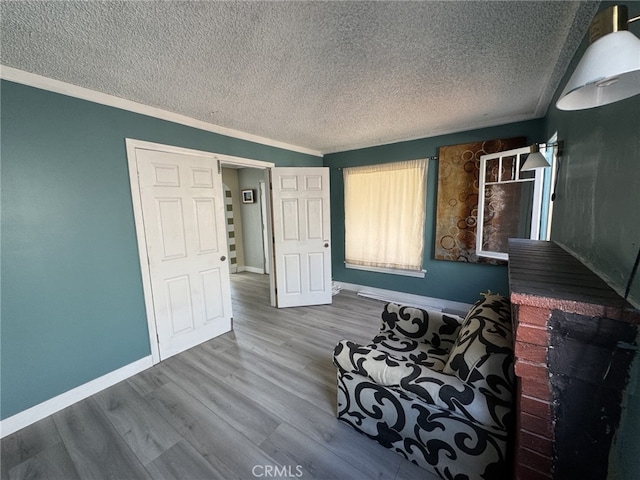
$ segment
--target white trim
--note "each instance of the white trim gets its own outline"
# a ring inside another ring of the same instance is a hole
[[[53,79],[0,64],[0,78],[13,82],[52,92],[61,94],[128,111],[184,125],[206,131],[264,145],[319,157],[324,155],[319,151],[274,140],[264,137],[243,132],[192,118],[185,115],[179,114],[100,92]]]
[[[354,292],[359,295],[378,300],[416,307],[428,310],[434,310],[459,315],[464,317],[472,305],[467,303],[448,300],[389,290],[336,281],[334,282],[340,289]]]
[[[530,146],[518,148],[480,156],[479,179],[479,189],[480,193],[479,198],[484,200],[484,191],[486,185],[498,185],[508,183],[522,183],[533,182],[534,188],[532,198],[532,205],[530,229],[530,239],[539,239],[540,221],[542,204],[543,182],[543,169],[539,168],[535,169],[534,178],[521,178],[521,156],[530,153]],[[480,257],[485,257],[508,261],[509,257],[507,252],[492,251],[483,249],[484,235],[484,221],[477,221],[476,248],[476,255]],[[502,180],[502,159],[506,157],[511,157],[514,156],[516,164],[515,179],[506,181]],[[487,160],[498,159],[498,181],[486,182],[486,168]],[[485,201],[478,201],[478,208],[477,219],[484,219]]]
[[[375,272],[380,273],[391,274],[403,276],[419,278],[425,278],[426,270],[419,270],[419,271],[403,269],[397,269],[385,267],[381,267],[367,266],[349,263],[345,262],[345,268],[352,269]]]
[[[221,161],[223,167],[230,166],[234,167],[262,169],[266,169],[275,167],[275,163],[262,161],[227,155],[221,154],[215,154],[215,157]]]
[[[70,390],[37,405],[5,419],[0,422],[0,439],[30,425],[71,405],[114,385],[143,371],[152,366],[152,357],[148,356],[143,358]]]
[[[238,270],[239,272],[244,271],[252,273],[260,274],[264,274],[265,273],[263,268],[254,267],[250,266],[242,266],[244,267],[239,267]]]
[[[152,297],[151,278],[149,268],[146,240],[144,229],[144,220],[142,208],[142,201],[138,176],[136,153],[137,148],[147,148],[151,149],[158,144],[154,144],[126,138],[125,140],[133,210],[141,274],[145,307],[149,334],[149,338],[153,364],[160,363],[160,355],[158,341],[158,335],[155,320],[155,312],[153,308]]]

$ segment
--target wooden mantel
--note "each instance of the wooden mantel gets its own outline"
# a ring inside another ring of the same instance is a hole
[[[576,258],[555,242],[509,239],[509,278],[515,337],[515,371],[518,382],[518,393],[516,397],[516,438],[514,456],[514,476],[517,480],[580,479],[606,479],[610,446],[620,419],[622,396],[628,380],[629,369],[637,348],[635,343],[640,313]]]

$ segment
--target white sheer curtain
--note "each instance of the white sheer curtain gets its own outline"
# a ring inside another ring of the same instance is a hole
[[[425,216],[427,159],[422,159],[371,166],[346,168],[343,171],[345,196],[345,262],[352,265],[415,271],[421,271],[423,251]]]

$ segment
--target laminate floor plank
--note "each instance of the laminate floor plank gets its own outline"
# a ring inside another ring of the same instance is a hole
[[[180,386],[209,409],[222,418],[258,446],[265,439],[277,428],[281,421],[258,403],[237,392],[226,384],[207,374],[197,366],[180,359],[175,357],[167,360],[167,367],[168,375]]]
[[[108,478],[135,480],[140,478],[192,480],[243,479],[278,477],[336,480],[433,480],[433,476],[336,419],[336,370],[332,363],[333,348],[343,337],[366,345],[378,331],[383,303],[345,292],[333,297],[332,305],[279,309],[269,306],[269,276],[249,273],[232,274],[234,330],[168,359],[120,383],[1,440],[1,480],[28,479],[90,480]],[[298,464],[303,476],[296,477]]]
[[[80,478],[70,457],[63,443],[59,442],[25,461],[10,469],[8,476],[9,480],[27,479],[34,480],[75,480]]]
[[[256,354],[273,362],[295,370],[302,370],[306,365],[310,363],[312,359],[303,353],[297,352],[295,350],[284,347],[284,341],[279,345],[275,345],[268,342],[261,342],[254,339],[248,343],[246,338],[239,334],[238,339],[238,345],[241,349],[243,345],[250,345],[248,350]]]
[[[336,420],[335,415],[317,407],[312,403],[298,397],[251,372],[245,371],[240,371],[225,380],[238,391],[250,396],[257,391],[262,392],[261,401],[266,408],[301,431],[308,438],[313,440],[350,463],[357,466],[362,473],[361,478],[371,478],[392,479],[402,459],[396,454],[386,449],[374,441],[363,441],[368,439],[345,424]]]
[[[54,420],[75,467],[80,477],[88,479],[151,479],[149,475],[127,444],[110,423],[93,398],[88,398],[69,407],[53,415]]]
[[[120,383],[93,396],[93,398],[133,452],[143,465],[148,464],[181,440],[181,436],[164,418],[151,408],[147,401],[127,382]]]
[[[188,350],[164,361],[168,362],[176,357],[198,366],[202,370],[206,371],[209,375],[222,380],[237,370],[240,367],[228,357],[222,357],[218,354],[224,351],[228,348],[237,348],[235,347],[227,347],[223,350],[213,351],[208,348],[209,344],[213,343],[217,339],[212,339],[205,343]]]
[[[287,467],[291,473],[300,473],[300,478],[324,480],[335,478],[357,478],[364,474],[355,466],[333,454],[321,445],[315,442],[287,423],[283,423],[278,428],[269,438],[262,443],[261,447],[281,464]]]
[[[277,462],[226,421],[217,415],[175,383],[169,383],[153,392],[147,397],[157,410],[163,413],[168,420],[195,449],[205,459],[221,473],[227,479],[245,479],[252,478],[251,469],[256,465],[277,465]]]
[[[170,381],[163,373],[160,365],[157,365],[145,370],[126,380],[141,396],[144,396],[156,389],[162,386]]]
[[[34,457],[57,444],[63,442],[51,417],[47,417],[39,421],[2,439],[0,463],[3,480],[9,478],[9,470],[14,467]]]
[[[288,391],[292,394],[311,402],[331,413],[334,411],[334,404],[326,401],[331,395],[331,392],[327,392],[327,387],[311,379],[297,371],[274,363],[265,358],[260,356],[253,352],[246,351],[238,354],[243,357],[243,369],[249,371],[253,372],[269,381],[275,385],[279,386]],[[232,353],[232,348],[222,353],[224,355]]]
[[[208,462],[185,440],[181,440],[145,467],[155,480],[228,480],[224,473],[221,472]]]

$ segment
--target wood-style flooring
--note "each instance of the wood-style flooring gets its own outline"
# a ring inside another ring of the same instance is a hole
[[[331,360],[332,349],[342,337],[366,343],[378,332],[382,304],[345,292],[333,297],[333,305],[282,309],[269,307],[268,276],[248,273],[232,274],[234,330],[166,360],[143,372],[11,435],[1,440],[1,479],[181,479],[254,479],[258,478],[431,480],[435,477],[355,431],[335,418],[336,400],[336,371]]]

